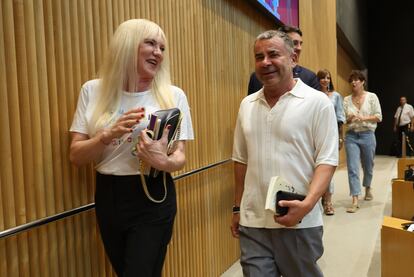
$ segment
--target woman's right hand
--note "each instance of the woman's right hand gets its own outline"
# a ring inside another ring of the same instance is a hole
[[[347,123],[352,123],[354,121],[355,117],[355,115],[353,114],[349,114],[351,115],[347,116]]]
[[[362,116],[359,114],[352,114],[347,117],[347,121],[348,123],[359,122],[363,121],[363,116]]]
[[[115,138],[119,138],[126,133],[133,132],[132,127],[140,122],[140,121],[145,115],[145,108],[142,107],[138,108],[132,109],[124,113],[110,128],[105,128],[99,132],[101,135],[101,139],[100,137],[101,142],[107,145]]]
[[[144,116],[146,110],[142,107],[140,108],[132,109],[125,113],[109,128],[98,131],[95,136],[91,137],[85,134],[73,132],[72,135],[72,139],[70,149],[70,159],[73,164],[77,166],[81,166],[99,158],[104,150],[106,145],[109,145],[114,138],[119,138],[124,134],[132,131],[131,127],[137,124]]]

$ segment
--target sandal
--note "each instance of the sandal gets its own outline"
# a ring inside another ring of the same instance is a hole
[[[355,213],[359,208],[358,204],[352,204],[352,206],[348,208],[347,208],[346,212],[351,213]]]
[[[334,213],[334,209],[332,203],[326,203],[324,206],[324,211],[325,215],[334,215],[335,211]]]
[[[365,195],[364,200],[369,201],[373,200],[373,196],[371,192],[371,188],[366,188],[366,192]]]

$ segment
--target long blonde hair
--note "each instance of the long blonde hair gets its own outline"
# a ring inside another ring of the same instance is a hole
[[[165,35],[161,28],[154,22],[144,19],[132,19],[124,22],[117,28],[110,43],[104,60],[99,73],[100,80],[99,94],[96,101],[90,124],[92,134],[106,126],[111,125],[117,115],[117,110],[119,109],[122,92],[126,87],[134,88],[139,78],[137,69],[139,45],[147,38],[161,37],[164,41],[166,47],[163,53],[164,58],[157,73],[155,75],[150,88],[158,103],[162,109],[170,108],[175,105],[173,99],[171,88],[171,81],[169,67],[169,60],[167,42]]]

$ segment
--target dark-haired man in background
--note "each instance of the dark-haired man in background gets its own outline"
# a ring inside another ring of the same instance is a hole
[[[297,64],[293,69],[293,78],[299,78],[306,84],[320,91],[320,85],[317,77],[315,73],[308,69]],[[284,25],[277,30],[284,32],[292,39],[294,46],[294,50],[297,56],[296,63],[300,62],[299,61],[299,57],[302,49],[303,40],[302,39],[302,32],[299,28],[292,26]],[[262,83],[258,79],[254,71],[250,77],[248,88],[248,94],[252,94],[262,88]]]

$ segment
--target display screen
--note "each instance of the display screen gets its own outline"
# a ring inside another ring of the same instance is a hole
[[[255,0],[262,6],[271,14],[284,24],[299,27],[299,19],[298,0]]]

